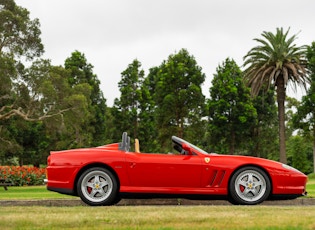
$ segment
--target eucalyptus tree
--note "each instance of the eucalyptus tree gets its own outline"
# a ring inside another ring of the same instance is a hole
[[[81,132],[82,122],[88,119],[87,102],[86,98],[90,96],[90,90],[88,84],[72,87],[68,84],[67,77],[71,75],[68,71],[61,67],[57,67],[51,66],[49,60],[38,60],[33,62],[31,66],[24,71],[23,77],[28,84],[23,85],[19,84],[19,93],[15,95],[18,99],[14,102],[17,107],[20,108],[21,114],[17,116],[12,116],[4,120],[0,121],[0,155],[6,158],[18,157],[21,163],[38,165],[45,162],[50,150],[55,149],[64,149],[74,147],[78,147],[84,138],[85,132]],[[23,113],[28,110],[32,111],[31,117]],[[73,130],[79,130],[76,134]]]
[[[68,83],[68,79],[71,75],[70,71],[60,66],[50,66],[47,71],[41,70],[41,72],[48,72],[46,79],[42,78],[43,83],[42,87],[44,98],[51,107],[55,107],[55,109],[63,112],[58,115],[51,116],[43,120],[43,124],[45,125],[45,131],[49,139],[49,145],[47,146],[47,150],[54,149],[56,150],[74,148],[87,146],[87,140],[91,140],[91,135],[85,128],[86,123],[91,120],[90,102],[91,88],[88,83],[84,83],[72,86]]]
[[[17,6],[13,0],[0,1],[0,76],[1,80],[0,93],[0,120],[5,120],[9,119],[13,116],[20,116],[26,119],[31,119],[34,114],[34,108],[25,108],[18,106],[20,97],[19,96],[21,88],[25,89],[26,81],[23,77],[24,66],[21,59],[30,61],[37,57],[40,57],[44,50],[41,42],[40,33],[41,35],[39,19],[30,20],[28,9]],[[37,115],[36,117],[41,117]]]
[[[40,24],[38,19],[31,20],[29,16],[29,11],[26,9],[16,5],[15,0],[4,0],[0,2],[0,56],[6,54],[13,58],[24,57],[28,59],[32,59],[39,56],[43,53],[43,45],[41,42],[40,34],[41,34],[40,28]]]
[[[223,63],[217,67],[216,72],[212,81],[212,85],[210,89],[210,98],[208,101],[209,134],[210,136],[211,144],[217,148],[216,151],[223,153],[228,153],[233,154],[237,151],[240,153],[247,151],[241,146],[250,143],[250,129],[256,122],[257,115],[250,96],[249,88],[244,85],[242,78],[242,73],[240,69],[237,65],[234,60],[227,58]]]
[[[87,103],[86,98],[90,96],[90,89],[88,85],[81,84],[80,86],[70,87],[68,81],[68,72],[64,68],[51,66],[50,61],[41,59],[40,58],[44,51],[40,36],[41,35],[39,19],[30,19],[29,10],[16,5],[13,0],[0,1],[0,112],[0,155],[6,157],[6,153],[14,157],[18,157],[28,164],[33,159],[37,165],[43,159],[42,154],[48,154],[52,147],[61,148],[71,147],[71,144],[60,144],[60,137],[74,128],[80,128],[82,119],[88,119],[86,107]],[[82,135],[78,135],[74,138],[65,138],[69,141],[80,143],[82,139]],[[56,133],[56,138],[52,134]]]
[[[44,51],[40,36],[41,35],[39,19],[30,19],[29,11],[17,5],[14,0],[4,0],[0,2],[0,94],[0,156],[5,160],[15,157],[19,157],[23,152],[23,147],[20,140],[25,136],[21,132],[27,125],[24,121],[31,120],[29,121],[40,120],[52,114],[47,110],[43,113],[40,98],[28,84],[30,83],[29,78],[25,78],[25,68],[24,64],[28,63],[41,56]]]
[[[70,71],[68,78],[69,85],[73,87],[78,86],[83,84],[87,84],[90,89],[90,94],[87,99],[89,103],[89,119],[86,119],[86,123],[84,128],[84,132],[90,133],[90,138],[87,139],[85,145],[91,145],[96,146],[104,144],[106,137],[106,123],[105,119],[106,109],[106,101],[100,88],[100,81],[97,76],[97,75],[93,73],[93,65],[88,62],[84,54],[78,51],[74,51],[69,58],[65,59],[65,69]]]
[[[267,88],[273,84],[276,88],[278,109],[279,129],[280,156],[279,157],[281,162],[286,163],[287,161],[285,143],[286,140],[285,135],[285,107],[286,87],[290,82],[295,88],[298,84],[305,88],[309,80],[306,71],[305,48],[304,46],[299,47],[294,43],[298,35],[288,36],[289,28],[286,32],[281,28],[277,28],[276,33],[267,32],[265,31],[261,34],[263,38],[259,38],[253,39],[260,44],[252,49],[244,56],[245,75],[244,78],[247,85],[251,86],[251,91],[253,95],[257,95],[263,86]]]

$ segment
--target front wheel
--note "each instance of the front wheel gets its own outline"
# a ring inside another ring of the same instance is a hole
[[[253,205],[258,204],[262,202],[267,199],[270,193],[271,189],[271,184],[269,179],[266,173],[262,170],[258,168],[254,167],[245,167],[236,171],[233,175],[230,181],[229,188],[231,202],[235,204],[248,205]]]
[[[117,181],[113,174],[108,170],[103,168],[95,167],[96,168],[91,168],[85,171],[80,177],[78,181],[77,188],[78,194],[83,202],[87,204],[92,206],[111,205],[115,203],[117,196],[118,188]]]

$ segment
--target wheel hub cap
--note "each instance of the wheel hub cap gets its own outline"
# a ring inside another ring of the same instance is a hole
[[[243,200],[247,202],[259,201],[258,200],[265,194],[266,188],[266,182],[263,176],[255,171],[251,170],[248,170],[241,173],[240,174],[236,179],[235,184],[235,190],[238,196]]]

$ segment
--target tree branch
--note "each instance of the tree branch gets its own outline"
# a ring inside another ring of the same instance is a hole
[[[37,121],[41,121],[45,119],[60,115],[61,116],[63,117],[63,113],[73,109],[74,108],[70,108],[64,109],[52,114],[47,114],[37,117],[31,117],[31,113],[30,111],[24,112],[23,111],[21,107],[17,108],[19,109],[12,109],[8,112],[3,114],[0,114],[0,120],[6,120],[14,116],[18,116],[27,121],[33,121],[31,122]],[[0,112],[3,112],[5,109],[10,108],[12,107],[10,106],[5,106],[0,109]]]

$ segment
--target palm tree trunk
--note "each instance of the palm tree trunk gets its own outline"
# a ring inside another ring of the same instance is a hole
[[[279,76],[277,79],[276,85],[277,87],[277,98],[278,108],[279,128],[279,134],[280,154],[280,162],[287,164],[286,149],[286,145],[285,140],[286,142],[285,133],[285,105],[284,107],[285,101],[285,97],[286,95],[284,81],[283,77]]]

